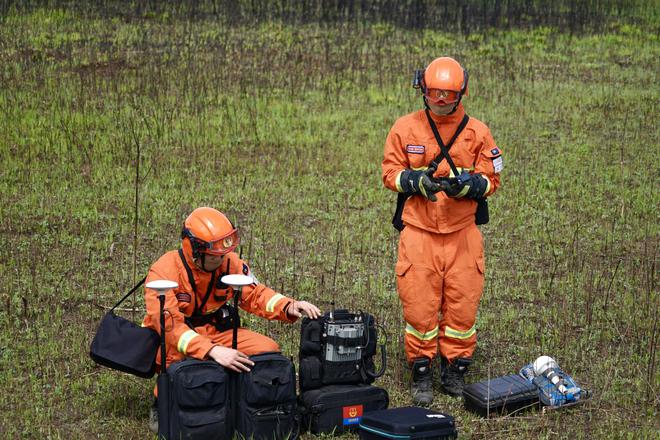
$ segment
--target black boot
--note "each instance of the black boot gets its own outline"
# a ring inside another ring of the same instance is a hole
[[[464,376],[468,369],[468,367],[472,361],[470,358],[458,358],[450,362],[443,357],[441,364],[441,384],[444,392],[452,396],[457,397],[462,396],[463,389],[465,385]]]
[[[429,358],[418,358],[413,360],[412,367],[412,379],[411,392],[412,400],[415,405],[430,405],[433,401],[432,378],[432,371]]]

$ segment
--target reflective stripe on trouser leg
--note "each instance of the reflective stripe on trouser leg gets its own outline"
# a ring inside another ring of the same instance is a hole
[[[439,328],[437,325],[431,330],[424,332],[420,332],[413,327],[410,323],[406,323],[405,332],[405,342],[408,361],[411,361],[416,358],[423,357],[433,358],[435,356],[437,348],[437,340],[439,332]]]
[[[401,233],[399,245],[399,256],[396,268],[398,293],[401,301],[406,328],[404,333],[406,357],[409,363],[415,358],[424,357],[433,358],[437,353],[437,340],[439,334],[438,321],[438,314],[440,307],[440,294],[442,287],[442,276],[434,269],[429,241],[426,237],[429,233],[408,225]]]
[[[472,225],[455,233],[447,235],[444,247],[448,254],[448,260],[444,281],[444,291],[442,307],[442,319],[440,323],[440,351],[443,357],[450,359],[471,357],[476,346],[476,317],[483,288],[484,276],[483,246],[480,232],[476,225]]]

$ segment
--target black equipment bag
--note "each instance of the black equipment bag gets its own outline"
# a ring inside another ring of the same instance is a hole
[[[122,302],[143,284],[146,278],[144,278],[135,286],[116,304],[102,318],[90,347],[90,356],[97,364],[145,378],[151,378],[155,373],[155,359],[160,341],[159,334],[150,328],[142,327],[122,317],[116,315],[114,311]]]
[[[249,372],[244,372],[239,375],[239,386],[240,394],[236,431],[246,439],[263,440],[281,440],[286,439],[295,440],[298,436],[299,423],[297,410],[295,368],[291,361],[279,353],[264,353],[249,357],[255,363]]]
[[[365,440],[399,439],[404,440],[408,439],[413,440],[418,439],[433,440],[456,439],[458,435],[453,417],[447,414],[429,410],[425,408],[415,407],[402,407],[373,412],[364,416],[359,426],[360,439]]]
[[[535,385],[519,375],[510,375],[467,385],[464,389],[463,394],[466,408],[486,418],[489,414],[500,415],[506,413],[510,413],[517,410],[538,405],[539,397],[538,389]]]
[[[212,360],[187,359],[169,365],[166,376],[169,386],[169,398],[167,404],[168,412],[159,411],[159,424],[163,423],[169,426],[169,439],[202,440],[218,440],[231,438],[232,431],[231,417],[229,401],[229,376],[226,370],[216,362]],[[159,405],[164,396],[161,396],[159,386]]]
[[[378,334],[374,317],[366,312],[352,313],[344,309],[339,309],[328,313],[317,319],[304,318],[301,326],[300,367],[299,377],[301,391],[318,388],[325,385],[340,384],[369,384],[384,373],[386,366],[385,343],[381,344],[381,369],[376,373],[373,358],[376,354],[376,350]]]
[[[340,434],[349,430],[356,430],[363,415],[378,410],[386,409],[389,404],[389,397],[386,389],[368,385],[330,385],[301,393],[299,401],[303,429],[315,434],[323,433]]]

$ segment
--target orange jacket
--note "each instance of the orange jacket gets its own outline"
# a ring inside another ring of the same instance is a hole
[[[430,127],[424,110],[419,110],[398,119],[390,130],[386,140],[382,165],[382,177],[385,186],[393,191],[402,192],[397,180],[405,169],[426,169],[428,164],[442,152]],[[499,172],[502,166],[501,150],[497,147],[487,126],[474,118],[470,118],[467,125],[449,150],[451,157],[460,173],[464,169],[473,173],[479,173],[489,181],[486,196],[492,195],[500,185]],[[437,202],[431,202],[421,195],[414,195],[407,200],[402,216],[403,222],[435,233],[450,233],[461,229],[473,223],[477,204],[474,200],[448,197],[444,192],[439,192]],[[460,103],[455,113],[447,116],[439,116],[431,113],[443,141],[446,145],[453,136],[465,113]],[[443,159],[433,177],[453,176],[449,164]]]
[[[159,279],[173,280],[180,286],[166,294],[165,307],[167,364],[182,357],[177,353],[203,360],[214,345],[206,335],[218,332],[213,325],[209,324],[191,329],[184,321],[185,317],[192,316],[195,305],[195,295],[189,281],[187,273],[177,251],[170,251],[165,254],[150,267],[146,282]],[[293,322],[296,318],[290,318],[285,311],[293,300],[280,294],[261,284],[244,286],[239,306],[249,312],[265,318]],[[201,310],[203,314],[213,313],[233,298],[233,289],[219,284],[219,279],[223,274],[249,273],[249,267],[234,252],[225,255],[222,265],[216,271],[215,284],[207,302]],[[146,315],[142,325],[151,328],[160,333],[160,306],[157,291],[145,288]],[[186,259],[194,277],[197,290],[197,303],[199,308],[206,293],[212,274],[201,270],[187,257]],[[229,261],[229,268],[227,271],[227,261]]]

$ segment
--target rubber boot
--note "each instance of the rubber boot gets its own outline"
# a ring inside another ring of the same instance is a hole
[[[463,390],[465,384],[464,377],[472,360],[469,358],[459,358],[455,359],[451,362],[443,357],[441,363],[441,383],[443,391],[451,396],[458,397],[462,396]]]
[[[413,404],[418,405],[430,405],[433,401],[432,378],[432,372],[430,359],[426,358],[418,358],[413,360],[412,367],[412,376],[411,393]]]
[[[149,418],[149,429],[152,433],[157,434],[158,434],[158,406],[157,399],[154,399],[154,400],[150,409]]]

